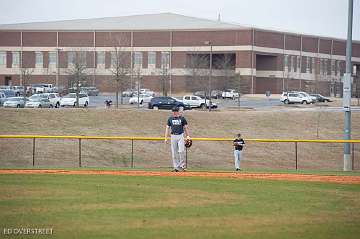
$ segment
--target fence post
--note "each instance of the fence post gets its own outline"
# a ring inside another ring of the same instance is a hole
[[[81,138],[79,138],[79,167],[82,167],[81,162]]]
[[[134,168],[134,156],[133,158],[134,150],[134,141],[135,140],[131,139],[131,168]]]
[[[188,166],[188,149],[189,148],[185,147],[186,151],[185,152],[185,167],[187,170]]]
[[[295,162],[296,172],[298,169],[298,146],[296,141],[295,143]]]
[[[32,155],[32,165],[34,168],[35,164],[35,139],[36,139],[34,136],[33,141],[33,148],[32,152],[33,150]]]
[[[355,144],[353,142],[352,144],[352,170],[354,170],[355,166],[354,168],[355,154],[354,156],[355,152],[355,149],[354,148]]]

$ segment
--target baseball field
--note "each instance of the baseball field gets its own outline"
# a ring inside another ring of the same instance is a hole
[[[180,174],[164,176],[114,175],[61,174],[61,169],[60,174],[49,172],[45,174],[14,174],[0,173],[0,222],[2,233],[19,228],[45,228],[52,229],[52,238],[224,238],[357,238],[360,233],[360,184],[345,182],[313,182],[301,181],[252,179],[220,177],[198,176],[184,177]],[[34,238],[34,235],[21,235],[20,237]]]
[[[36,163],[34,169],[31,164],[32,150],[31,141],[18,139],[0,139],[0,223],[1,237],[34,238],[40,235],[19,235],[20,232],[42,229],[50,230],[53,238],[235,238],[358,238],[360,234],[360,173],[356,170],[350,173],[340,172],[342,165],[342,144],[299,144],[299,172],[294,172],[293,145],[281,144],[247,144],[242,165],[244,170],[238,173],[233,172],[232,144],[195,141],[189,153],[189,172],[170,173],[170,147],[161,142],[136,142],[134,149],[135,169],[129,169],[129,142],[117,141],[83,141],[83,169],[77,169],[78,147],[75,140],[37,140]],[[137,136],[159,137],[163,135],[164,127],[169,111],[83,109],[47,110],[11,110],[1,109],[0,134],[82,135]],[[342,134],[342,115],[337,112],[275,112],[242,110],[209,113],[197,111],[185,112],[193,137],[231,137],[240,130],[245,138],[339,139]],[[360,113],[353,113],[353,138],[360,138]],[[355,150],[355,169],[359,169],[359,146]]]

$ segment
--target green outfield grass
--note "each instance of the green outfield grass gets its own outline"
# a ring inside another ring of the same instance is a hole
[[[0,175],[0,229],[21,227],[38,228],[53,228],[54,232],[51,238],[194,238],[343,238],[358,238],[360,234],[360,186],[323,183],[311,183],[280,181],[221,179],[203,178],[162,177],[94,175]]]

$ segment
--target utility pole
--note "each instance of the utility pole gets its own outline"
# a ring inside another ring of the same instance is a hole
[[[346,49],[346,72],[343,78],[343,105],[345,114],[344,125],[344,140],[351,140],[351,84],[352,64],[351,60],[352,56],[352,35],[353,13],[353,0],[349,0],[348,13],[348,29]],[[352,171],[352,164],[350,147],[350,143],[344,143],[344,166],[343,171]]]
[[[212,42],[210,41],[206,41],[205,44],[210,46],[210,59],[209,66],[210,70],[209,75],[208,89],[209,93],[208,92],[209,96],[209,111],[211,111],[211,89],[212,73]],[[206,95],[205,93],[205,97],[206,99]]]
[[[57,52],[56,58],[57,56],[56,63],[57,70],[56,75],[56,85],[57,89],[59,89],[59,85],[60,71],[60,53],[61,49],[60,48],[56,48]]]

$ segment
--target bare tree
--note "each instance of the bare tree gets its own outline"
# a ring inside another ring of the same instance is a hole
[[[73,58],[68,62],[70,62],[70,66],[68,70],[68,80],[69,86],[75,88],[76,98],[76,107],[79,107],[79,99],[80,87],[82,84],[86,84],[88,75],[86,71],[87,70],[86,57],[86,52],[78,51],[74,51],[76,52],[70,52],[70,54],[72,54],[68,56]]]
[[[23,92],[23,94],[24,98],[25,98],[27,94],[26,89],[27,86],[30,82],[32,74],[34,71],[34,69],[32,68],[21,68],[22,85],[24,87]]]
[[[120,104],[123,104],[123,92],[128,84],[128,76],[131,71],[131,67],[130,58],[129,52],[126,52],[123,46],[127,44],[128,40],[124,37],[118,36],[112,37],[110,33],[109,37],[111,42],[113,46],[113,50],[111,53],[111,65],[110,70],[113,76],[113,80],[115,81],[116,85],[116,109],[119,105],[119,92],[120,94]]]
[[[140,89],[142,82],[141,83],[142,79],[141,70],[140,66],[137,66],[133,68],[133,75],[135,76],[136,82],[137,99],[137,107],[140,108]]]
[[[222,90],[229,88],[229,84],[234,76],[235,65],[234,58],[232,54],[223,54],[223,57],[217,58],[217,60],[215,62],[215,67],[223,71],[223,81]]]
[[[163,96],[167,96],[168,88],[169,76],[170,78],[169,69],[170,66],[169,61],[169,54],[167,53],[161,53],[164,54],[161,58],[161,84],[162,92]]]
[[[240,109],[240,104],[241,90],[243,90],[242,83],[242,77],[240,73],[236,73],[233,78],[229,78],[229,84],[228,82],[229,87],[235,90],[239,94],[238,101],[238,106]]]
[[[189,56],[189,60],[188,62],[190,70],[192,83],[196,90],[199,90],[204,92],[205,102],[205,106],[207,103],[206,101],[208,96],[209,88],[208,90],[209,84],[208,70],[209,62],[209,57],[207,54],[195,53],[190,55]]]

